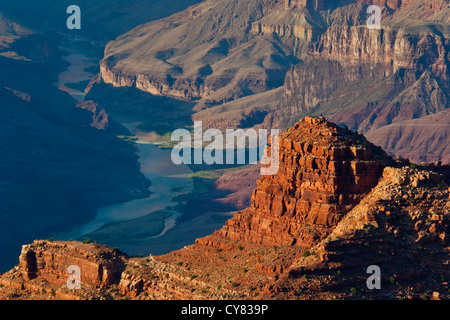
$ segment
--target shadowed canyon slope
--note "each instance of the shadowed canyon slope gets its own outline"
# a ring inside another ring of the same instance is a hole
[[[58,74],[66,67],[58,47],[61,39],[56,34],[43,34],[30,30],[0,14],[0,109],[0,208],[0,248],[2,255],[0,262],[0,270],[5,271],[14,264],[16,252],[27,238],[29,242],[38,237],[49,237],[53,232],[70,229],[93,218],[98,207],[148,194],[149,183],[140,172],[134,147],[116,138],[116,134],[127,132],[111,119],[105,131],[91,127],[92,113],[75,107],[76,101],[53,86]]]
[[[261,177],[253,194],[251,207],[236,214],[223,228],[185,248],[165,255],[142,258],[131,258],[116,250],[97,244],[70,242],[36,241],[29,245],[23,246],[18,267],[0,276],[0,297],[12,299],[156,299],[353,299],[376,298],[391,299],[448,298],[449,225],[450,219],[449,185],[450,171],[448,166],[410,167],[408,162],[394,161],[359,134],[339,127],[323,118],[307,117],[280,136],[280,171],[272,177]],[[366,290],[367,266],[374,264],[381,266],[382,290]],[[67,276],[65,271],[69,265],[78,265],[81,270],[82,289],[69,291],[66,284]]]
[[[169,6],[165,0],[148,0],[144,1],[140,0],[100,0],[96,1],[84,0],[79,0],[75,2],[68,0],[61,0],[57,1],[49,0],[42,0],[38,1],[30,0],[22,0],[19,6],[16,0],[5,0],[0,3],[0,11],[3,12],[16,22],[31,29],[46,32],[54,32],[63,33],[68,35],[75,34],[97,41],[105,42],[143,23],[162,18],[186,8],[193,4],[197,3],[201,0],[172,0]],[[74,4],[80,7],[82,17],[81,30],[68,30],[66,26],[66,21],[69,16],[66,11],[69,6]]]

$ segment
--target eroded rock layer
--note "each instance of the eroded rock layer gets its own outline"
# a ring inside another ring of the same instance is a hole
[[[305,119],[280,135],[279,150],[280,165],[278,173],[272,176],[264,176],[258,182],[253,194],[251,207],[238,213],[220,232],[224,237],[266,244],[297,244],[306,246],[325,237],[330,229],[338,224],[342,217],[356,205],[377,183],[388,160],[383,151],[367,142],[364,137],[339,127],[321,118],[306,117]]]

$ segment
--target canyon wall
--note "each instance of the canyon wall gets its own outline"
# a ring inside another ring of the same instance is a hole
[[[381,30],[370,29],[364,26],[331,26],[320,36],[309,56],[295,66],[286,75],[283,95],[278,109],[269,113],[263,124],[268,127],[285,128],[293,125],[297,118],[308,114],[325,115],[337,123],[344,123],[352,129],[365,133],[395,124],[407,125],[409,120],[414,120],[442,112],[450,107],[448,94],[450,87],[450,41],[444,29],[439,31],[439,22],[436,27],[412,28],[405,23],[404,10],[428,20],[443,10],[441,1],[424,8],[415,1],[408,5],[402,5],[402,9],[385,19]],[[397,135],[402,143],[398,145],[385,143],[387,136],[376,137],[374,141],[382,141],[387,151],[397,154],[407,155],[413,161],[431,161],[448,159],[448,152],[433,143],[424,158],[413,146],[421,142],[415,139],[405,144],[406,140]],[[445,123],[439,123],[434,130],[427,130],[428,140],[433,139],[448,140],[441,130]],[[408,132],[411,130],[405,127],[400,132]],[[387,130],[377,132],[383,135]],[[368,135],[373,138],[375,134]]]

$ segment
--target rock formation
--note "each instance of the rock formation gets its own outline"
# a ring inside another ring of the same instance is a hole
[[[315,241],[324,239],[331,228],[335,227],[346,213],[366,194],[378,183],[387,159],[381,150],[367,143],[364,138],[338,127],[322,118],[306,117],[303,121],[280,135],[280,168],[278,174],[261,178],[252,197],[252,207],[239,213],[220,231],[223,236],[231,239],[247,241],[263,244],[296,244],[307,247]]]
[[[185,248],[162,256],[152,256],[145,258],[130,258],[112,249],[92,243],[37,241],[23,248],[18,266],[0,277],[0,298],[17,299],[124,299],[374,299],[398,299],[448,298],[450,210],[450,167],[439,165],[411,165],[405,160],[388,158],[382,150],[372,145],[361,135],[339,127],[322,118],[308,117],[280,135],[280,171],[274,177],[261,177],[253,194],[251,207],[236,214],[223,228]],[[64,282],[67,278],[65,270],[69,264],[79,265],[82,270],[82,289],[69,291]],[[382,290],[371,290],[366,287],[366,268],[371,265],[378,265],[382,271]]]

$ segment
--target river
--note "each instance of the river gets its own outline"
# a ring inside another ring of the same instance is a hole
[[[73,88],[66,86],[69,84],[74,84],[82,82],[89,81],[93,76],[93,74],[88,72],[87,69],[95,66],[99,63],[97,59],[83,54],[75,51],[75,50],[68,47],[60,47],[61,51],[66,54],[63,59],[70,64],[65,71],[61,72],[58,76],[58,81],[54,85],[60,90],[69,93],[73,98],[79,102],[84,100],[85,95],[83,91]]]
[[[123,119],[119,117],[113,117],[123,125],[134,135],[139,138],[135,143],[142,173],[151,181],[150,196],[143,199],[137,199],[104,207],[98,208],[96,217],[91,221],[75,228],[66,234],[55,235],[55,238],[64,240],[89,238],[105,244],[125,249],[129,253],[142,252],[142,242],[161,237],[176,226],[177,219],[181,214],[173,208],[179,203],[173,201],[174,197],[193,191],[193,179],[189,176],[193,173],[187,165],[174,165],[171,159],[171,150],[158,148],[158,144],[162,142],[161,137],[151,132],[145,132],[138,129],[139,119]],[[96,59],[70,49],[63,48],[67,55],[63,58],[69,63],[68,68],[59,75],[56,87],[70,94],[79,102],[84,100],[84,92],[66,86],[71,83],[77,83],[91,79],[93,75],[85,70],[98,63]],[[146,254],[153,252],[152,248],[147,248]]]

